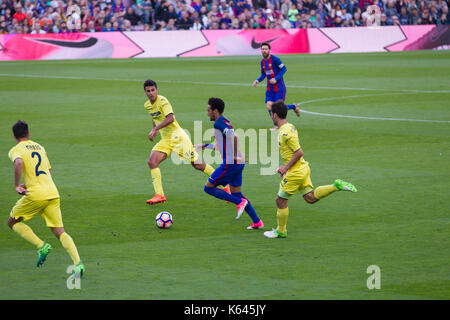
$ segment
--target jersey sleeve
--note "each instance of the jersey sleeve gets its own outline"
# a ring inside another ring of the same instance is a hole
[[[231,125],[226,124],[225,121],[219,121],[221,120],[214,122],[214,128],[220,131],[223,135],[228,136],[230,136],[235,133],[234,132],[233,127],[232,129]]]
[[[275,78],[277,81],[281,79],[285,74],[287,72],[287,68],[286,67],[278,57],[274,57],[274,62],[277,67],[279,70]]]
[[[171,105],[169,101],[165,98],[161,98],[161,110],[164,115],[165,116],[166,116],[172,113],[173,115],[173,110]]]
[[[18,148],[15,147],[13,148],[9,151],[8,156],[13,163],[16,159],[21,158],[22,158],[22,156]]]
[[[262,60],[260,64],[261,70],[261,74],[259,78],[256,80],[259,82],[261,82],[266,76],[263,66],[263,62]]]
[[[298,133],[296,129],[295,128],[291,128],[282,135],[283,142],[294,152],[300,149],[301,148],[298,137]]]

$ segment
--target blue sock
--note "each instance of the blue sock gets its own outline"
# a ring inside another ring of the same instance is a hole
[[[293,104],[289,104],[287,105],[288,109],[289,110],[293,110],[297,107]]]
[[[269,116],[272,118],[272,114],[271,110],[268,109]]]
[[[261,220],[260,219],[252,206],[250,202],[247,198],[245,198],[241,192],[237,193],[233,193],[231,194],[237,197],[247,199],[248,203],[245,209],[245,210],[252,220],[253,223],[257,223]]]
[[[219,199],[231,202],[237,205],[243,200],[241,198],[234,195],[229,194],[225,191],[221,189],[214,187],[206,187],[205,185],[204,190],[205,192]]]

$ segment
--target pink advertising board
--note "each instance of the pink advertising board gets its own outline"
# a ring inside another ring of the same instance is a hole
[[[259,55],[261,42],[270,42],[273,54],[304,54],[399,51],[429,49],[447,49],[450,44],[450,26],[423,25],[421,26],[399,26],[344,28],[298,29],[220,30],[182,31],[117,32],[103,33],[51,34],[32,35],[28,34],[14,34],[0,35],[0,61],[13,60],[85,59],[106,58],[190,57],[249,55]]]

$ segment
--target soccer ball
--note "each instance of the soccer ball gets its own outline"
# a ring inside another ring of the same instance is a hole
[[[168,212],[161,212],[159,213],[158,213],[155,219],[156,224],[159,228],[163,229],[167,229],[173,224],[173,220],[172,215]]]

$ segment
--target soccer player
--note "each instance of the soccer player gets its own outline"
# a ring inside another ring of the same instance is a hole
[[[222,99],[213,97],[208,100],[207,113],[210,121],[214,121],[215,137],[215,144],[205,144],[201,145],[201,149],[209,148],[219,150],[222,156],[223,162],[213,173],[208,179],[203,190],[208,194],[225,201],[233,203],[237,206],[237,214],[236,219],[240,218],[244,209],[250,217],[252,221],[251,225],[246,229],[260,229],[264,227],[262,220],[260,219],[248,199],[241,193],[242,179],[242,173],[246,164],[238,148],[238,138],[235,134],[233,128],[230,123],[223,115],[225,104]],[[217,187],[220,185],[230,185],[231,194]]]
[[[261,76],[253,82],[253,86],[255,87],[267,77],[267,87],[265,101],[270,117],[271,115],[271,105],[276,101],[280,100],[285,101],[286,91],[286,87],[283,78],[284,74],[288,71],[286,67],[279,58],[271,54],[271,47],[269,43],[265,42],[261,44],[261,51],[263,59],[261,61]],[[294,110],[298,117],[300,115],[300,110],[296,104],[287,105],[288,109]],[[271,130],[278,129],[276,126]]]
[[[148,136],[150,141],[153,141],[159,131],[161,134],[161,139],[153,148],[148,160],[148,164],[150,168],[155,193],[154,197],[146,201],[149,204],[163,203],[167,200],[163,191],[161,173],[158,165],[174,152],[182,159],[189,161],[194,168],[203,172],[209,176],[215,171],[210,165],[203,163],[197,161],[199,157],[192,144],[188,136],[180,126],[175,118],[171,104],[166,97],[158,94],[158,88],[155,81],[149,79],[144,82],[144,90],[149,100],[143,105],[153,120],[153,128]]]
[[[284,102],[280,100],[272,104],[272,118],[275,125],[279,127],[279,134],[278,138],[281,156],[284,163],[277,171],[283,179],[280,184],[280,188],[276,199],[277,211],[277,228],[270,231],[264,232],[264,236],[271,238],[285,238],[287,235],[287,221],[289,213],[288,204],[288,199],[299,190],[305,201],[310,204],[315,203],[321,199],[337,191],[346,191],[357,192],[357,189],[350,183],[337,179],[333,184],[329,185],[320,186],[314,189],[310,178],[310,169],[308,163],[303,157],[304,153],[299,143],[298,134],[295,126],[287,122],[286,118],[288,109]]]
[[[23,121],[19,121],[12,126],[14,138],[19,143],[9,151],[8,156],[14,164],[15,187],[15,191],[22,196],[12,209],[7,223],[10,228],[38,249],[38,253],[37,268],[43,265],[52,247],[50,244],[44,242],[35,234],[29,226],[24,223],[38,214],[44,218],[47,226],[59,240],[73,261],[75,266],[72,275],[81,277],[85,271],[85,267],[81,261],[76,247],[72,238],[65,231],[63,226],[62,217],[60,209],[60,197],[57,189],[52,179],[52,173],[50,164],[43,146],[31,140],[27,123]],[[22,174],[25,183],[21,184]]]

